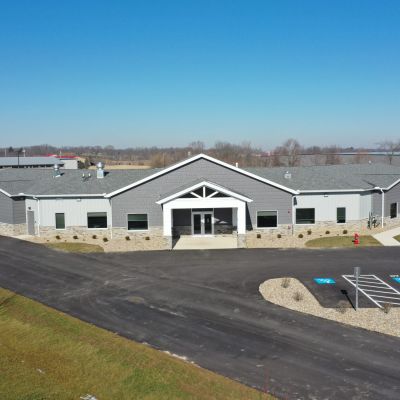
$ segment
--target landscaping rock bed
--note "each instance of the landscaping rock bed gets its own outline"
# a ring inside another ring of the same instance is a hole
[[[268,280],[261,284],[259,288],[260,292],[265,299],[270,302],[289,309],[301,312],[361,328],[390,335],[400,337],[400,308],[394,307],[388,307],[384,309],[374,308],[361,308],[356,312],[347,301],[340,302],[337,308],[324,308],[301,282],[294,278],[278,278]]]

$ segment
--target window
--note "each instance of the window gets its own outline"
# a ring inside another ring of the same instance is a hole
[[[148,228],[148,218],[147,214],[128,214],[128,230],[147,230]]]
[[[63,213],[56,213],[55,216],[55,223],[56,229],[62,230],[65,229],[65,214]]]
[[[277,227],[277,211],[258,211],[257,214],[257,227],[260,228],[266,228]]]
[[[397,216],[397,203],[391,203],[390,206],[390,218],[396,218]]]
[[[313,208],[297,208],[296,211],[296,224],[314,224],[315,222],[315,209]]]
[[[338,224],[345,223],[346,221],[346,208],[344,207],[338,207],[337,210],[337,222]]]
[[[102,229],[107,228],[107,213],[105,212],[91,212],[87,214],[88,226],[89,229]]]

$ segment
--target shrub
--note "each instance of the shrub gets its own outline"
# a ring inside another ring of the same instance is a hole
[[[348,230],[344,229],[343,232],[343,233],[345,236],[348,232]]]
[[[79,236],[75,235],[74,234],[73,239],[77,240],[79,238],[77,237]]]
[[[93,234],[95,235],[92,235],[93,240],[94,239],[97,239],[97,235]]]
[[[330,233],[330,231],[328,230],[324,233],[327,235],[331,234]]]
[[[281,239],[280,238],[283,236],[281,234],[277,234],[277,238]]]
[[[310,228],[308,231],[307,229],[307,234],[310,235],[312,234],[312,230]]]
[[[127,241],[131,240],[130,236],[125,236],[125,238]]]
[[[293,299],[298,302],[302,301],[304,299],[304,295],[301,292],[297,291],[296,291],[293,296]]]
[[[281,286],[284,288],[288,288],[290,286],[291,280],[289,277],[286,277],[282,279]]]
[[[151,237],[147,236],[146,235],[145,240],[150,240],[150,238]]]
[[[61,237],[60,235],[56,235],[55,237],[58,241],[59,239],[60,241]]]
[[[103,242],[108,242],[108,238],[107,237],[103,237],[102,241],[103,239]]]
[[[259,240],[261,238],[261,234],[259,233],[258,232],[256,236]]]
[[[298,238],[301,238],[299,239],[303,238],[303,234],[301,232],[298,236]]]
[[[348,301],[344,300],[342,300],[338,302],[336,309],[339,313],[344,314],[348,311],[347,310],[351,307]]]
[[[382,311],[386,314],[388,314],[390,311],[392,307],[392,304],[388,303],[384,303],[382,307]]]

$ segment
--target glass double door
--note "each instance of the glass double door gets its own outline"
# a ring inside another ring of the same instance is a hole
[[[213,212],[205,211],[207,212],[201,212],[195,211],[197,212],[192,212],[192,234],[195,235],[212,235],[213,233]]]

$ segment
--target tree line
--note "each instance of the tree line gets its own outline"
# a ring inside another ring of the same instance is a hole
[[[0,148],[0,155],[15,156],[23,150],[23,154],[27,156],[34,156],[51,154],[62,155],[76,155],[83,158],[86,166],[102,161],[111,164],[126,164],[147,165],[153,167],[162,167],[167,166],[199,153],[204,153],[231,164],[237,163],[242,167],[263,167],[286,166],[292,167],[302,165],[306,157],[308,165],[330,165],[339,164],[343,162],[341,153],[353,153],[353,163],[360,163],[367,162],[367,152],[379,150],[385,152],[388,163],[392,163],[393,158],[400,149],[400,142],[386,141],[379,143],[375,149],[371,149],[335,146],[314,146],[308,147],[302,146],[298,140],[292,138],[286,140],[281,144],[270,151],[266,151],[247,142],[236,144],[225,141],[217,141],[212,147],[206,148],[203,141],[195,141],[183,147],[139,147],[117,148],[111,145],[103,146],[68,146],[58,147],[46,144],[14,148],[10,147]]]

